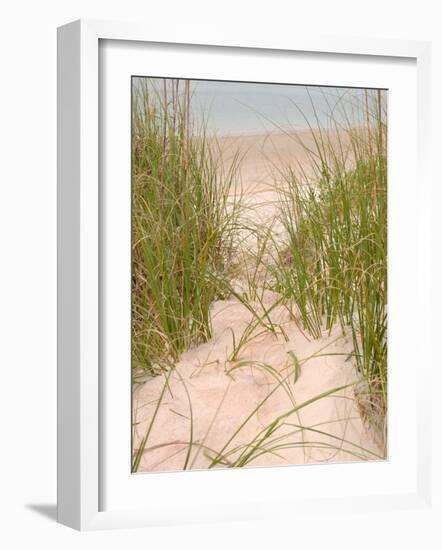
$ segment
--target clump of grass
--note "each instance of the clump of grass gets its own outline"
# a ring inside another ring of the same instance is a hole
[[[222,295],[222,289],[218,281],[224,280],[232,247],[235,206],[227,203],[228,193],[235,169],[235,160],[227,171],[222,168],[214,139],[208,140],[203,123],[198,129],[190,118],[191,91],[189,81],[169,80],[158,81],[134,80],[132,106],[133,117],[132,132],[132,357],[133,373],[155,374],[171,361],[175,361],[183,351],[211,337],[210,303]]]
[[[278,250],[276,265],[273,271],[276,290],[295,304],[303,327],[315,339],[338,323],[352,335],[356,365],[365,382],[358,391],[363,415],[379,431],[384,432],[387,404],[387,176],[385,100],[380,91],[360,97],[364,104],[357,107],[364,117],[359,126],[354,126],[354,119],[343,110],[338,120],[332,117],[329,128],[322,128],[317,115],[317,128],[310,128],[310,146],[304,145],[311,169],[309,174],[292,167],[286,167],[281,194],[281,217],[287,233],[288,244]]]

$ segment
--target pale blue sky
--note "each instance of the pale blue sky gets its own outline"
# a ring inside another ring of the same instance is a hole
[[[344,111],[353,124],[364,123],[364,111],[365,91],[361,89],[339,88],[295,85],[210,81],[191,81],[192,105],[192,115],[197,124],[205,117],[209,132],[215,132],[220,135],[233,134],[260,133],[260,132],[307,128],[309,124],[314,127],[330,125],[330,118],[332,114],[339,123],[344,123]],[[376,95],[375,90],[368,90],[369,100],[374,100]],[[151,82],[161,83],[163,79],[151,79]],[[138,79],[133,79],[136,87]],[[383,91],[384,99],[387,92]]]

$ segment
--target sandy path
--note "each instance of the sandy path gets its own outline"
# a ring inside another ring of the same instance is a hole
[[[189,446],[191,424],[188,391],[192,405],[193,425],[193,445],[188,467],[204,469],[221,449],[231,463],[252,442],[256,435],[273,422],[275,418],[323,392],[354,382],[357,378],[352,362],[347,359],[352,343],[337,330],[318,340],[308,341],[282,306],[272,310],[272,320],[283,327],[288,340],[280,335],[276,337],[268,333],[259,336],[260,329],[256,329],[257,336],[243,348],[239,358],[242,366],[228,374],[234,363],[227,360],[233,349],[232,330],[237,342],[253,315],[235,300],[214,302],[212,309],[214,335],[211,341],[185,353],[171,375],[140,466],[141,471],[175,470],[183,468]],[[381,453],[363,426],[349,387],[311,404],[289,415],[279,429],[265,444],[261,450],[266,452],[246,465],[255,466],[363,459],[373,459]],[[160,376],[137,388],[134,394],[134,402],[137,439],[146,433],[160,394],[166,382],[166,376]],[[263,367],[263,363],[271,367],[286,380],[287,386],[283,386]],[[226,443],[261,402],[263,404],[224,450]],[[290,352],[294,353],[301,363],[300,374],[296,382],[292,358]],[[269,452],[275,445],[283,445],[288,447]],[[273,303],[275,297],[267,297],[266,305]],[[323,353],[338,353],[343,355],[324,356]],[[274,390],[272,396],[264,403],[264,399]],[[304,432],[299,432],[299,424],[305,427]],[[328,436],[312,430],[325,431]]]
[[[217,140],[222,152],[224,168],[227,172],[238,152],[241,160],[238,178],[231,191],[231,199],[241,196],[242,221],[245,226],[252,225],[262,228],[271,227],[273,240],[284,241],[285,233],[283,226],[275,217],[278,201],[278,192],[274,185],[276,180],[281,188],[285,188],[284,179],[286,175],[281,172],[282,167],[290,166],[292,171],[301,182],[308,178],[314,178],[318,171],[312,168],[312,160],[319,163],[317,143],[322,143],[321,147],[327,150],[333,149],[349,167],[353,164],[349,136],[345,131],[338,134],[336,130],[320,131],[303,130],[289,134],[276,133],[249,135],[234,137],[222,137]],[[243,230],[240,234],[243,250],[256,249],[258,245],[257,235]]]
[[[271,310],[270,318],[276,334],[259,324],[235,358],[231,353],[255,317],[237,298],[212,303],[211,312],[213,336],[210,341],[184,353],[171,374],[156,377],[134,389],[135,448],[147,432],[161,393],[167,383],[138,471],[163,471],[206,468],[220,452],[227,466],[242,458],[244,466],[261,466],[376,459],[382,457],[382,453],[364,426],[353,398],[353,385],[304,406],[300,405],[321,394],[357,381],[358,377],[349,354],[352,350],[351,341],[337,328],[317,340],[307,338],[284,306],[278,305]],[[265,227],[273,223],[273,230],[284,238],[282,227],[274,223],[277,194],[272,184],[274,173],[281,161],[296,157],[301,163],[305,158],[305,152],[295,139],[280,135],[224,138],[222,145],[227,164],[238,144],[244,154],[238,186],[248,207],[242,212],[243,219]],[[258,314],[278,302],[279,296],[267,291],[262,294],[262,303],[252,304]],[[282,415],[275,431],[256,448],[257,437]],[[245,250],[256,248],[253,236],[243,241]],[[296,359],[300,365],[300,372],[295,370]]]
[[[232,161],[235,152],[239,151],[241,162],[238,181],[232,190],[230,195],[240,195],[244,206],[244,221],[249,220],[254,223],[263,226],[270,226],[274,219],[279,194],[275,188],[275,181],[282,181],[280,167],[292,163],[294,170],[298,165],[305,167],[309,158],[305,148],[299,143],[298,136],[291,136],[280,134],[269,134],[267,135],[249,135],[236,138],[220,138],[219,142],[223,153],[224,164],[227,168]],[[314,149],[314,143],[309,133],[305,132],[302,138],[310,149]],[[273,227],[273,232],[281,229]],[[296,163],[292,162],[296,158]]]

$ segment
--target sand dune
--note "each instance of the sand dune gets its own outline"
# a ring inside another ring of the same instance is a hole
[[[270,425],[278,415],[282,415],[320,394],[353,382],[358,378],[351,361],[347,360],[352,348],[350,341],[337,330],[318,340],[309,341],[289,318],[287,311],[281,306],[272,311],[272,321],[283,326],[288,339],[267,333],[252,339],[240,355],[242,366],[229,373],[235,363],[227,361],[233,347],[232,330],[238,342],[251,317],[251,313],[236,300],[214,302],[212,309],[214,335],[211,341],[185,353],[171,375],[139,471],[162,471],[183,469],[190,439],[191,415],[193,416],[193,445],[189,467],[205,469],[220,450],[232,463],[241,453],[250,449],[257,434]],[[249,466],[282,465],[381,458],[382,454],[363,425],[353,398],[353,390],[351,386],[300,409],[287,417],[278,430],[263,446],[261,455],[250,461]],[[146,433],[159,396],[166,382],[166,375],[154,378],[135,390],[134,403],[137,439]],[[293,362],[290,352],[295,353],[301,364],[299,379],[295,382]],[[261,402],[262,404],[225,449],[226,443]],[[262,364],[270,366],[285,380],[287,388],[281,384]],[[343,355],[323,356],[327,353],[338,353]],[[191,411],[186,388],[189,393],[192,406]],[[273,301],[269,296],[267,306]],[[273,391],[269,399],[264,400]]]
[[[316,341],[304,335],[296,319],[279,302],[280,296],[268,291],[262,291],[262,303],[256,302],[254,308],[258,315],[263,306],[271,308],[270,319],[276,334],[258,325],[233,361],[231,354],[255,316],[236,298],[214,302],[211,308],[213,336],[210,341],[184,353],[171,374],[156,377],[134,388],[135,449],[148,430],[163,388],[167,385],[140,464],[139,471],[165,471],[208,467],[220,452],[226,465],[234,464],[248,466],[262,466],[377,459],[382,458],[384,453],[364,426],[354,399],[354,386],[339,390],[306,406],[301,405],[325,392],[356,382],[358,378],[353,362],[349,355],[352,351],[351,339],[337,327]],[[272,226],[274,232],[284,239],[284,228],[275,221],[277,198],[274,182],[281,164],[296,159],[297,168],[301,169],[307,158],[307,154],[294,135],[270,134],[219,139],[227,167],[238,147],[243,155],[240,177],[236,183],[236,192],[240,191],[247,207],[242,211],[243,220],[264,227]],[[246,253],[257,247],[256,236],[251,235],[241,243]],[[273,422],[279,418],[276,431],[262,441],[262,436]],[[314,151],[314,138],[305,133],[303,140]]]

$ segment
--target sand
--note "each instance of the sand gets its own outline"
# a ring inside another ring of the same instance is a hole
[[[249,335],[236,357],[232,357],[233,347],[239,343],[255,315],[235,298],[213,302],[211,308],[213,335],[210,341],[185,352],[172,372],[150,379],[143,384],[135,386],[133,394],[134,444],[135,448],[149,429],[153,414],[157,411],[138,471],[167,471],[238,465],[249,467],[382,459],[385,454],[362,420],[354,397],[355,385],[359,378],[350,355],[352,348],[351,338],[338,327],[315,341],[301,330],[299,321],[280,303],[280,296],[263,290],[253,308],[259,315],[263,307],[272,308],[270,315],[273,331],[260,325]],[[277,192],[272,183],[282,161],[296,158],[299,167],[306,159],[306,152],[293,137],[279,134],[221,138],[226,165],[238,146],[244,154],[236,190],[241,192],[248,206],[242,214],[243,218],[265,227],[271,225],[274,232],[284,238],[284,229],[275,222]],[[252,236],[242,242],[245,252],[257,246],[256,238]],[[316,396],[329,391],[328,396],[315,400]],[[163,391],[163,396],[158,408],[158,401]],[[273,424],[274,432],[267,430]]]

